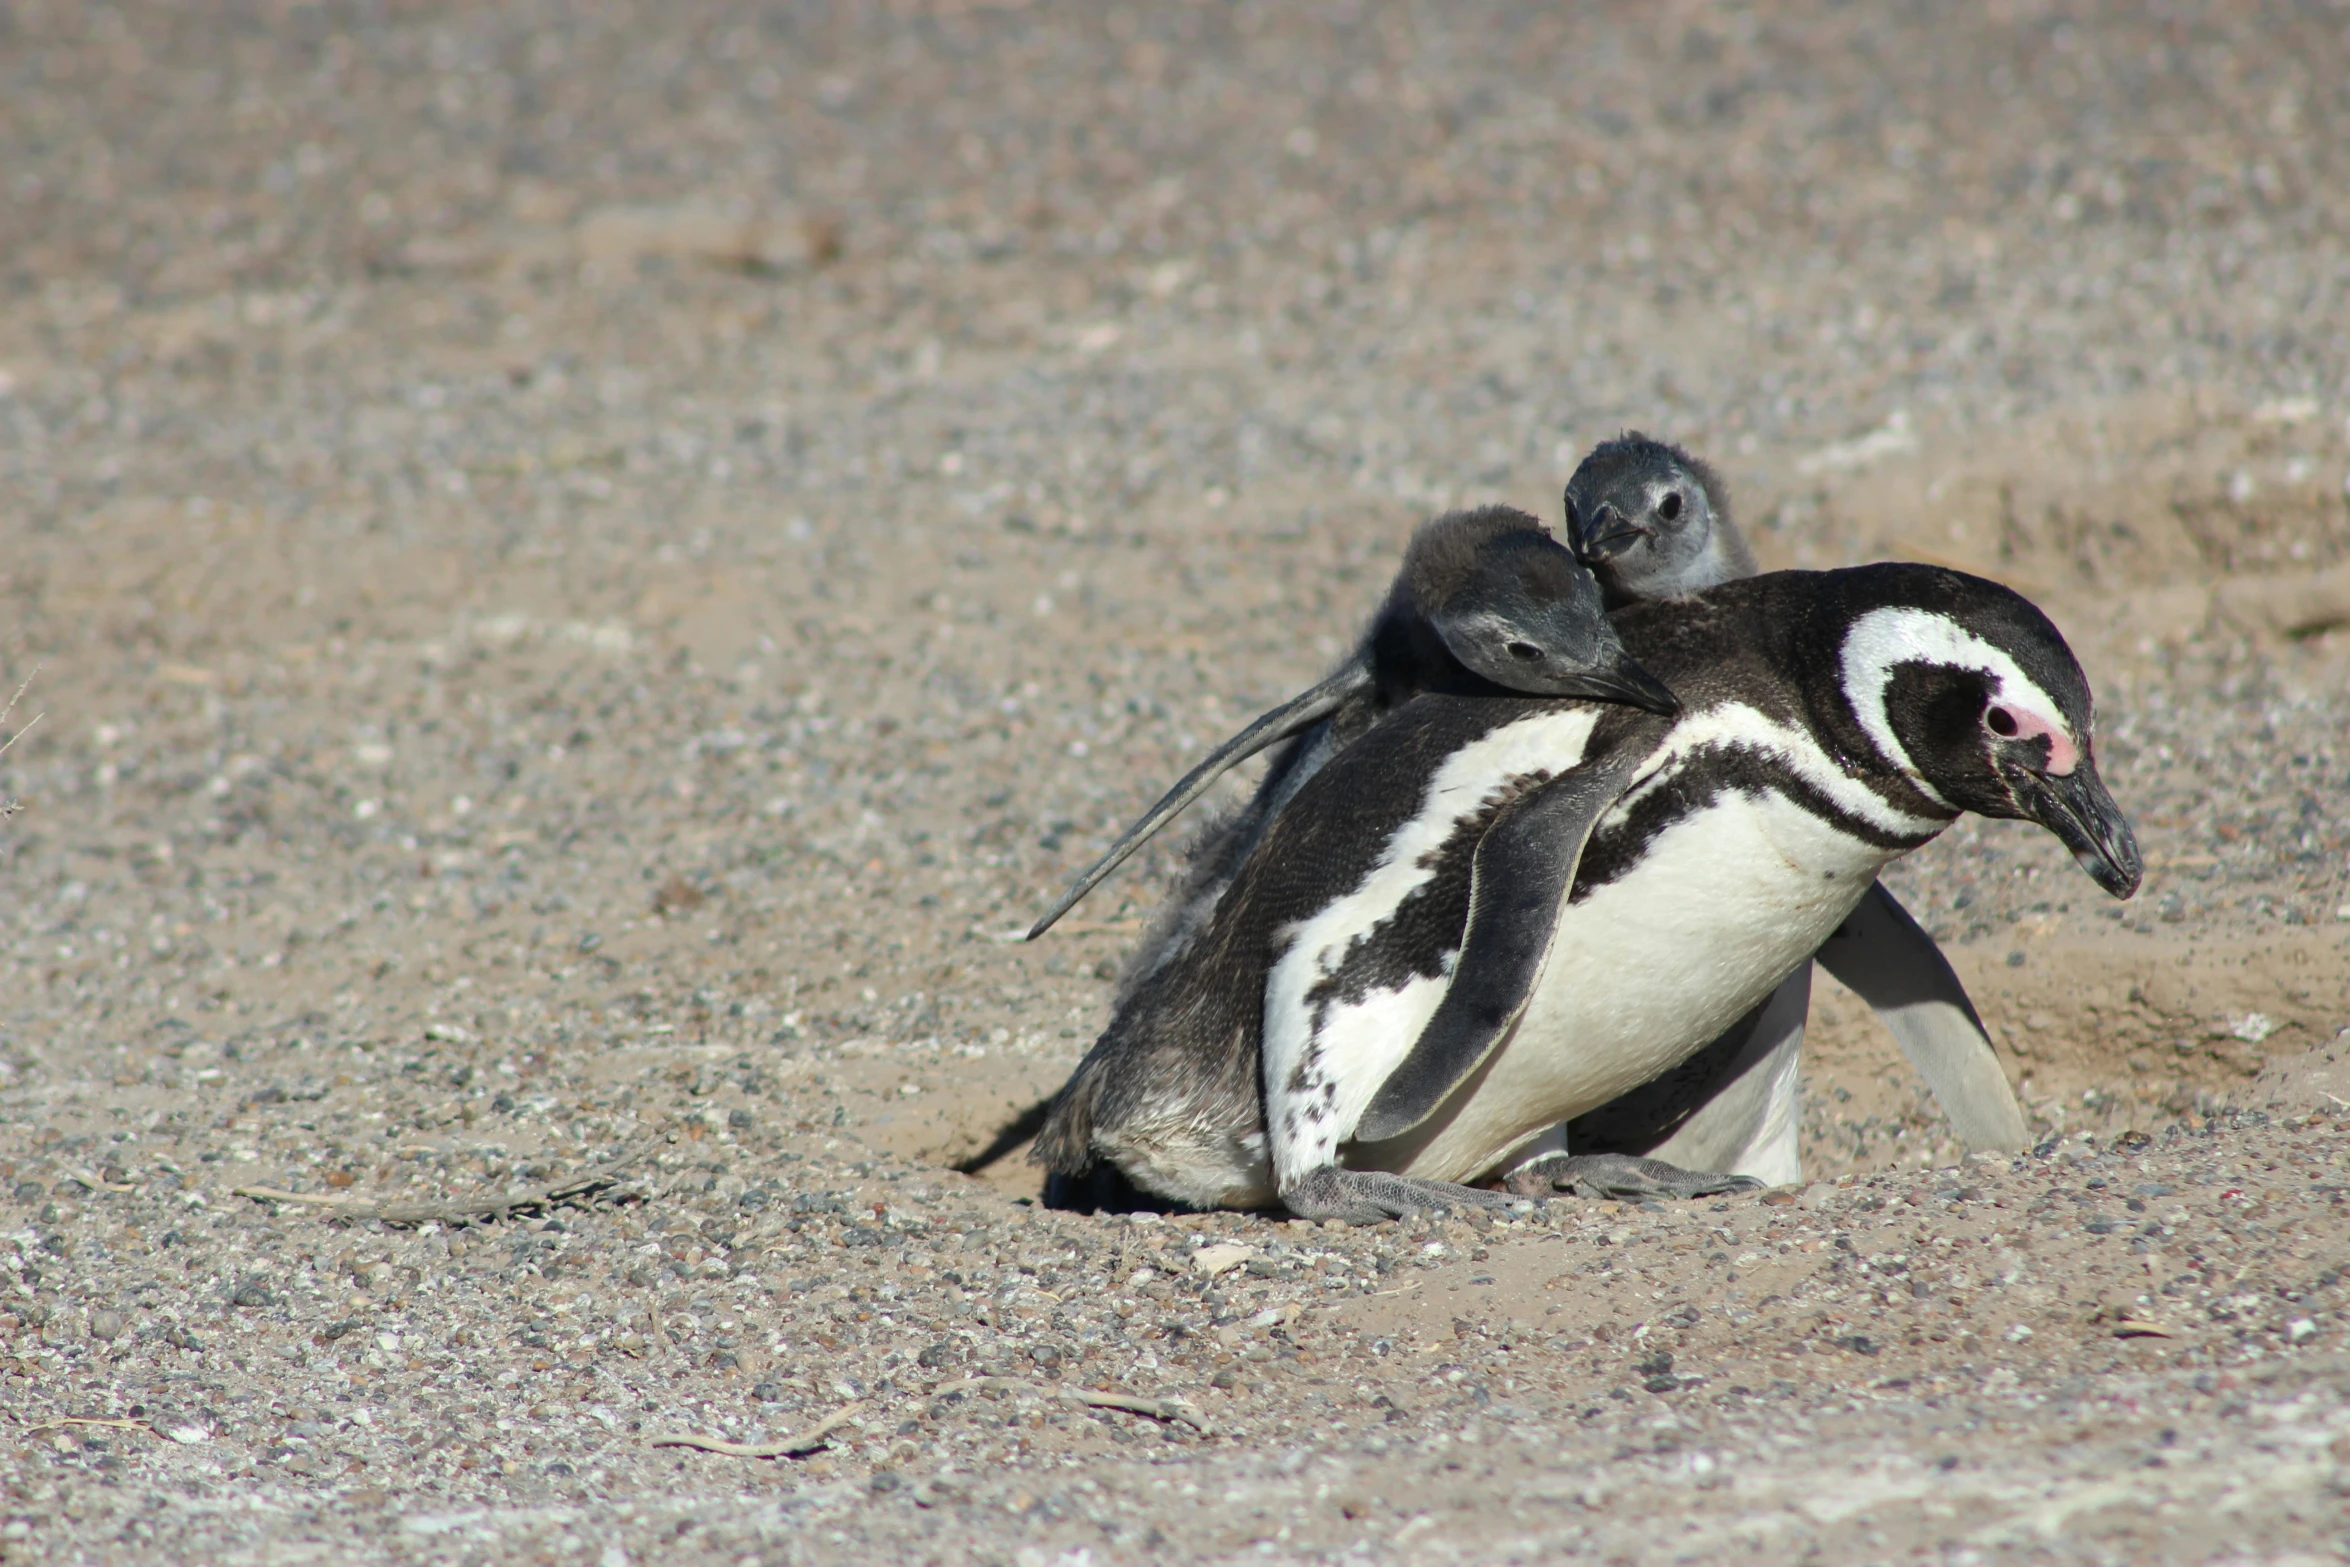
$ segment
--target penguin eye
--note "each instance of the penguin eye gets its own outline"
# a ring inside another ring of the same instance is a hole
[[[1664,521],[1671,522],[1677,519],[1682,510],[1683,500],[1680,493],[1668,491],[1658,504],[1658,513]]]
[[[1993,732],[2002,737],[2014,737],[2019,731],[2019,725],[2013,714],[2003,707],[1994,705],[1987,710],[1984,721]]]
[[[1512,656],[1520,660],[1529,662],[1540,661],[1543,657],[1542,650],[1534,644],[1520,640],[1514,640],[1506,644],[1506,651]]]

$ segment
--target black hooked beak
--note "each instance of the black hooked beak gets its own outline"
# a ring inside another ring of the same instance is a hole
[[[1678,716],[1682,709],[1673,692],[1624,653],[1617,652],[1601,667],[1560,677],[1554,688],[1558,694],[1625,703],[1668,718]]]
[[[2128,821],[2099,778],[2092,762],[2085,755],[2071,773],[2059,776],[2020,770],[2008,774],[2016,802],[2025,815],[2056,835],[2103,890],[2120,900],[2133,896],[2143,879],[2143,859]]]
[[[1586,525],[1578,529],[1578,553],[1588,559],[1604,560],[1620,554],[1648,535],[1648,530],[1634,523],[1612,503],[1603,503],[1593,512]]]

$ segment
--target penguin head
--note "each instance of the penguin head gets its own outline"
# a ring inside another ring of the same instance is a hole
[[[1752,574],[1755,566],[1729,515],[1727,489],[1712,469],[1685,451],[1634,431],[1593,448],[1574,472],[1564,493],[1568,542],[1575,556],[1595,574],[1611,607],[1634,602],[1684,597],[1719,583]]]
[[[2093,755],[2091,695],[2085,676],[2055,627],[2027,600],[1998,584],[1933,567],[1877,567],[1862,572],[1890,575],[1896,585],[1926,588],[1860,610],[1844,629],[1838,657],[1844,700],[1873,747],[1935,804],[1992,817],[2034,821],[2054,833],[2099,886],[2117,898],[2132,896],[2142,879],[2143,861],[2127,819],[2100,779]]]
[[[1625,702],[1670,717],[1681,710],[1673,694],[1632,660],[1606,615],[1596,582],[1533,516],[1510,508],[1494,507],[1443,516],[1424,526],[1414,538],[1385,621],[1422,624],[1449,658],[1484,680],[1522,693]]]

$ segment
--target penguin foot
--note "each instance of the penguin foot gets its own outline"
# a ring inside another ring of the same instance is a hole
[[[1504,1209],[1517,1205],[1523,1198],[1435,1180],[1401,1176],[1389,1172],[1353,1170],[1326,1165],[1285,1186],[1280,1194],[1283,1205],[1300,1219],[1335,1219],[1354,1224],[1371,1224],[1437,1210]]]
[[[1574,1155],[1559,1153],[1540,1156],[1511,1171],[1504,1185],[1517,1196],[1542,1198],[1565,1192],[1579,1197],[1633,1200],[1648,1197],[1697,1198],[1759,1190],[1764,1183],[1747,1176],[1687,1170],[1661,1161],[1617,1153]]]

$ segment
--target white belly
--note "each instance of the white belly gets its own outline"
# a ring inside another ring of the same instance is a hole
[[[1860,841],[1778,794],[1728,794],[1661,833],[1629,874],[1563,909],[1546,966],[1515,1028],[1482,1069],[1427,1123],[1393,1144],[1362,1148],[1355,1162],[1440,1179],[1467,1180],[1486,1174],[1504,1153],[1541,1129],[1598,1107],[1680,1063],[1756,1005],[1835,930],[1891,854]]]

